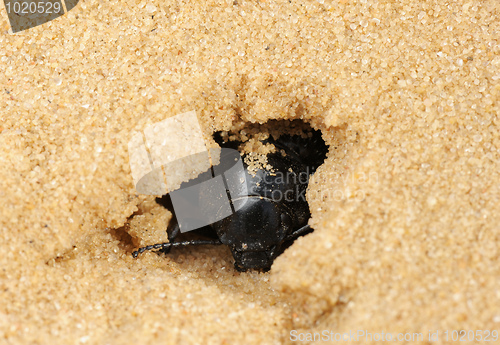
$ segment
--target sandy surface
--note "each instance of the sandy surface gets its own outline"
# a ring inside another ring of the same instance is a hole
[[[496,1],[279,1],[111,1],[83,0],[70,13],[42,26],[11,35],[3,8],[0,39],[0,235],[0,342],[16,344],[289,344],[291,332],[333,332],[416,333],[440,332],[436,344],[445,343],[444,331],[461,330],[492,330],[500,328],[499,195],[500,2]],[[237,273],[233,268],[228,248],[193,248],[163,257],[149,253],[134,261],[130,253],[139,245],[163,240],[167,213],[148,198],[136,195],[130,171],[127,146],[131,133],[173,115],[192,110],[201,116],[205,133],[229,129],[236,121],[264,122],[270,119],[302,119],[323,132],[332,152],[311,183],[308,194],[315,233],[300,239],[277,260],[270,273]],[[134,224],[124,226],[135,211]]]

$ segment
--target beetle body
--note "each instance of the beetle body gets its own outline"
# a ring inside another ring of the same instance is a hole
[[[209,227],[214,236],[213,240],[199,240],[180,242],[174,242],[179,232],[179,225],[175,226],[169,237],[169,242],[145,247],[134,252],[134,256],[148,249],[161,249],[164,253],[176,246],[204,244],[223,244],[229,246],[235,261],[235,267],[239,272],[251,269],[269,270],[276,257],[282,253],[296,238],[313,231],[307,224],[310,214],[305,195],[310,176],[326,157],[327,148],[322,140],[320,131],[315,131],[310,139],[297,136],[283,135],[276,139],[270,138],[263,143],[272,143],[276,148],[275,152],[267,153],[267,165],[272,169],[250,169],[243,155],[243,169],[237,179],[247,185],[242,188],[231,189],[230,203],[234,212],[229,216],[213,223]],[[220,136],[213,136],[221,147],[238,147],[238,142],[223,142]],[[200,199],[209,200],[204,195],[200,195]],[[165,197],[158,201],[165,204]]]
[[[235,260],[235,266],[238,270],[251,269],[269,269],[274,260],[281,252],[288,236],[292,235],[294,231],[306,225],[310,215],[305,195],[308,180],[306,176],[299,175],[308,168],[301,163],[295,161],[289,156],[283,157],[280,152],[267,154],[267,163],[273,167],[272,171],[260,169],[253,174],[249,172],[248,165],[244,162],[244,179],[247,185],[247,191],[246,195],[233,196],[232,201],[237,212],[211,225],[222,243],[229,246]],[[244,203],[242,207],[238,207],[238,203]],[[299,177],[303,180],[300,184]]]

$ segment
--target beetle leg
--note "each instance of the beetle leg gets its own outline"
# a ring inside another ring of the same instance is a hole
[[[293,232],[284,239],[284,242],[290,241],[295,239],[301,236],[309,233],[313,231],[313,229],[308,225],[306,225],[302,227]]]
[[[171,233],[169,235],[167,230],[168,237],[168,241],[171,243],[173,243],[175,239],[179,234],[180,232],[180,228],[177,222],[176,222],[174,227]],[[163,253],[168,254],[170,251],[170,247],[161,250]]]
[[[180,227],[179,227],[178,223],[176,223],[172,231],[168,236],[169,243],[170,242],[171,242],[178,236],[180,231]]]
[[[234,268],[239,272],[246,272],[248,269],[244,267],[240,266],[235,262],[234,264]]]
[[[144,252],[149,250],[158,249],[162,251],[166,249],[170,249],[171,247],[175,247],[195,245],[220,245],[223,243],[219,239],[213,240],[197,240],[177,242],[161,243],[150,245],[140,248],[132,253],[133,257],[136,258],[140,254]]]

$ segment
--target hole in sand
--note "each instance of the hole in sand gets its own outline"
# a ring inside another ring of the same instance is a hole
[[[309,178],[324,161],[328,152],[328,147],[322,137],[321,131],[315,130],[308,124],[300,120],[288,121],[272,120],[264,124],[237,123],[230,131],[216,132],[212,138],[222,147],[235,149],[240,152],[245,169],[247,173],[248,195],[262,199],[269,205],[268,210],[261,214],[271,213],[270,218],[278,220],[275,224],[272,221],[244,215],[249,210],[243,208],[220,222],[215,223],[208,227],[182,234],[174,238],[172,242],[185,241],[199,242],[201,238],[221,239],[226,244],[222,238],[227,233],[235,235],[225,241],[231,243],[232,252],[237,262],[237,241],[261,244],[270,250],[266,252],[267,258],[262,258],[254,262],[241,260],[240,265],[247,265],[247,269],[258,268],[268,269],[265,264],[272,264],[275,258],[291,245],[296,238],[313,230],[298,232],[297,230],[306,227],[310,216],[310,212],[305,196]],[[155,199],[157,203],[167,209],[174,215],[169,223],[169,236],[177,221],[170,195]],[[245,229],[233,229],[230,224],[239,223]],[[280,237],[272,234],[279,231],[286,233]],[[233,207],[234,205],[228,189],[228,196]],[[174,248],[174,251],[182,251],[186,248]],[[161,242],[168,242],[165,232],[165,240]],[[240,236],[248,236],[242,240]],[[238,217],[233,216],[239,212]]]

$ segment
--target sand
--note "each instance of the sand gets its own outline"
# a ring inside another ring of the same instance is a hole
[[[0,229],[3,239],[0,244],[0,344],[281,344],[307,338],[307,332],[372,333],[372,342],[366,336],[353,343],[376,343],[376,334],[423,334],[417,344],[451,344],[453,332],[482,330],[468,339],[475,340],[500,327],[499,194],[500,3],[496,0],[474,1],[259,1],[110,1],[82,0],[71,12],[46,24],[12,35],[3,8],[0,39]],[[234,271],[230,251],[223,247],[188,248],[163,257],[150,252],[134,260],[131,254],[138,246],[164,240],[168,212],[154,204],[153,197],[136,194],[131,174],[127,146],[133,132],[170,117],[193,109],[199,115],[205,134],[228,129],[240,122],[265,122],[271,119],[302,119],[321,131],[332,150],[314,177],[307,193],[315,232],[296,241],[275,263],[269,273]],[[429,331],[440,334],[429,342]]]

